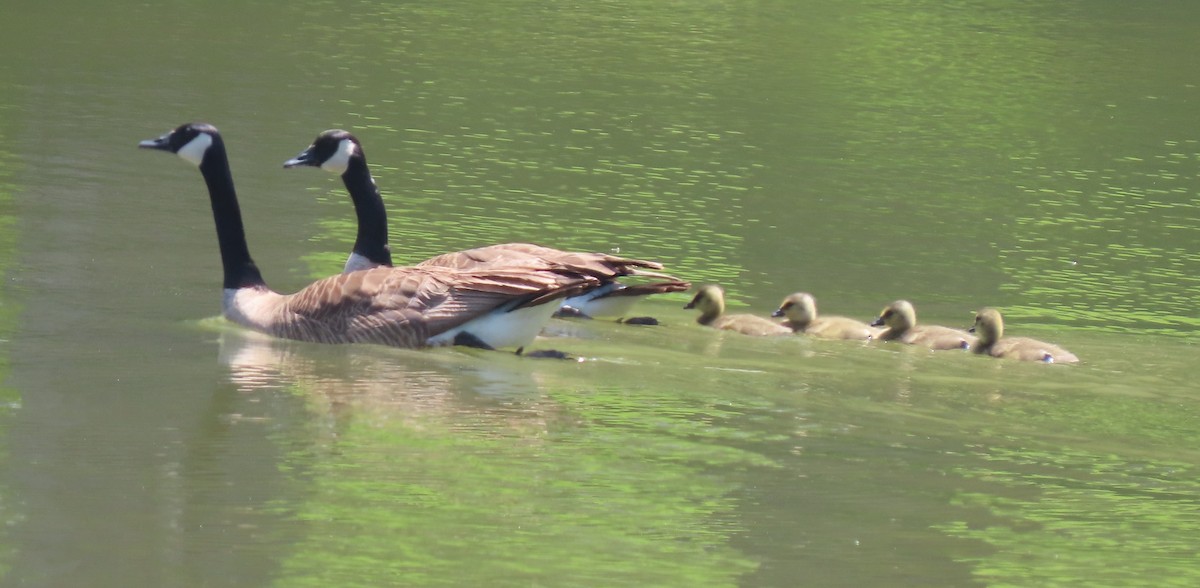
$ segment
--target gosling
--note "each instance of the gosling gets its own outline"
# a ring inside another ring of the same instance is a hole
[[[906,300],[898,300],[886,306],[870,325],[875,327],[886,326],[877,338],[882,341],[894,341],[905,344],[921,346],[935,350],[957,349],[962,350],[968,349],[976,342],[976,338],[965,331],[942,326],[926,325],[918,325],[915,310],[912,304]]]
[[[974,325],[969,331],[977,334],[978,339],[971,349],[974,353],[987,355],[1000,358],[1009,358],[1030,361],[1039,361],[1047,363],[1075,363],[1079,361],[1078,357],[1059,346],[1029,338],[1019,337],[1003,337],[1003,320],[999,311],[993,308],[984,308],[976,314]]]
[[[700,288],[692,300],[683,307],[687,309],[698,309],[702,312],[697,320],[699,324],[722,330],[735,331],[746,335],[761,336],[786,335],[793,332],[786,327],[768,319],[748,314],[738,314],[728,315],[724,314],[725,307],[724,292],[718,285],[705,285]]]
[[[818,317],[815,300],[809,293],[797,292],[785,298],[778,309],[771,315],[775,317],[786,317],[784,324],[794,332],[808,334],[819,338],[834,339],[869,340],[877,336],[880,330],[860,321],[838,316]]]

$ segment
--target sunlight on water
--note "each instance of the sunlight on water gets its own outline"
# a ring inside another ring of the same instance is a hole
[[[386,59],[365,61],[335,34],[327,40],[335,58],[365,77],[382,70],[399,81],[389,94],[351,92],[343,101],[348,114],[344,124],[357,128],[394,218],[391,233],[399,261],[415,262],[441,252],[496,242],[531,240],[567,250],[612,251],[665,261],[673,271],[697,281],[732,281],[740,271],[735,260],[743,228],[728,222],[738,213],[740,195],[755,188],[755,148],[742,129],[732,127],[705,88],[713,82],[702,76],[723,74],[707,66],[733,56],[723,42],[676,44],[680,16],[647,11],[638,19],[624,21],[640,44],[628,57],[658,50],[671,55],[671,68],[646,62],[644,68],[605,69],[613,56],[608,29],[596,27],[629,17],[598,7],[595,12],[541,10],[525,24],[537,29],[524,38],[524,60],[494,64],[487,54],[446,67],[411,45],[390,43],[396,31],[378,24],[423,19],[425,8],[388,7],[396,13],[364,25],[363,42],[385,49]],[[473,15],[439,15],[464,25],[441,30],[442,42],[479,42],[469,24],[487,16],[473,11]],[[500,69],[530,71],[527,85],[501,87],[487,82]],[[344,242],[354,229],[347,212],[327,214],[331,235]],[[724,28],[722,14],[692,13],[714,29]],[[317,274],[330,269],[333,259],[313,258]],[[648,105],[639,89],[653,87],[654,104]],[[578,78],[576,71],[592,71],[595,79]],[[677,70],[681,63],[694,62],[697,69]],[[699,31],[700,39],[717,36],[717,31]]]
[[[1196,533],[1197,400],[1194,389],[1200,143],[1193,123],[1200,84],[1195,71],[1197,5],[948,3],[694,2],[391,2],[303,0],[286,4],[30,3],[9,15],[0,89],[0,296],[0,571],[8,585],[166,586],[601,585],[693,586],[1098,585],[1196,583],[1187,539]],[[475,350],[312,345],[253,336],[219,318],[219,266],[203,181],[187,163],[133,145],[190,119],[211,121],[225,133],[254,258],[282,292],[341,269],[356,229],[340,179],[316,170],[279,169],[324,128],[344,127],[359,136],[388,205],[395,258],[402,263],[486,243],[521,241],[656,260],[686,280],[723,283],[738,311],[766,316],[792,290],[813,291],[824,311],[870,321],[886,302],[911,298],[923,322],[964,328],[981,305],[1002,307],[1010,335],[1044,338],[1079,353],[1081,365],[1044,365],[891,344],[741,336],[700,326],[680,295],[639,304],[661,327],[556,319],[533,347],[567,350],[578,362],[545,361]]]
[[[322,585],[354,583],[425,583],[453,579],[453,583],[501,578],[511,581],[548,581],[568,577],[587,583],[626,582],[660,585],[723,585],[754,565],[724,543],[735,530],[728,483],[702,474],[703,469],[764,463],[763,459],[745,451],[713,452],[707,441],[739,432],[700,424],[710,411],[671,391],[630,399],[626,388],[571,391],[555,374],[577,370],[574,364],[533,365],[516,358],[483,364],[456,350],[429,356],[379,349],[344,357],[346,372],[335,378],[289,344],[225,333],[222,348],[232,379],[244,393],[255,393],[272,380],[301,397],[310,410],[315,445],[293,448],[298,483],[310,485],[311,496],[295,515],[311,528],[312,542],[301,543],[283,567],[282,585]],[[464,569],[461,558],[480,553],[496,555]],[[503,396],[489,395],[485,388],[502,381]],[[393,556],[402,540],[404,557]]]
[[[1189,232],[1194,232],[1195,211],[1200,204],[1183,175],[1200,163],[1199,140],[1168,140],[1137,157],[1125,156],[1098,170],[1027,170],[1036,183],[1019,187],[1035,198],[1030,215],[1016,218],[1016,246],[1007,247],[1004,256],[1015,281],[1008,288],[1036,296],[1039,304],[1019,306],[1022,314],[1075,322],[1094,330],[1180,332],[1191,333],[1200,323],[1195,314],[1195,301],[1179,294],[1200,288],[1200,251],[1187,245]],[[1102,308],[1081,307],[1079,300],[1103,298]]]
[[[0,427],[7,427],[13,414],[21,405],[20,391],[10,387],[12,334],[20,317],[20,307],[11,293],[12,286],[8,279],[0,287]],[[17,217],[11,213],[17,187],[12,182],[17,160],[8,150],[0,149],[0,276],[10,276],[14,270],[19,232]],[[8,526],[16,524],[22,516],[12,505],[11,491],[5,486],[0,486],[0,519]],[[16,556],[15,550],[10,542],[1,542],[0,547],[0,578],[11,569]],[[0,438],[0,468],[13,459],[7,443],[8,438]],[[8,110],[0,105],[0,144],[6,144],[9,133],[5,132],[4,116]]]
[[[983,541],[994,548],[998,554],[976,561],[975,578],[988,583],[1011,585],[1041,585],[1073,582],[1082,576],[1098,584],[1130,586],[1193,586],[1200,578],[1196,569],[1194,537],[1200,530],[1200,516],[1193,499],[1199,489],[1195,481],[1196,473],[1193,464],[1152,461],[1129,462],[1109,454],[1096,454],[1060,449],[1039,451],[1026,447],[1011,449],[999,447],[982,450],[989,467],[960,472],[970,481],[1007,488],[1006,496],[963,491],[953,501],[971,517],[944,527],[949,534]],[[1106,564],[1116,559],[1125,563],[1117,568]]]

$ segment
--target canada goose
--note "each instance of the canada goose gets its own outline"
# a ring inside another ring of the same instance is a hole
[[[882,341],[895,341],[906,344],[923,346],[932,349],[968,349],[975,341],[975,337],[962,330],[930,325],[917,325],[916,313],[912,304],[906,300],[898,300],[885,307],[871,325],[872,327],[887,326],[876,338]]]
[[[600,277],[602,284],[566,299],[564,305],[570,309],[569,316],[599,317],[624,317],[634,303],[646,295],[688,290],[691,284],[668,275],[643,270],[662,269],[661,264],[600,254],[568,252],[526,243],[507,243],[443,254],[418,263],[419,267],[435,266],[465,269],[487,267],[527,267],[532,264],[564,265],[570,267],[603,259],[628,266],[631,270],[627,274],[658,278],[666,281],[643,284],[623,284],[609,277]],[[311,145],[294,158],[285,162],[283,167],[314,166],[340,175],[354,205],[358,221],[358,230],[354,246],[344,268],[346,272],[393,264],[388,243],[386,211],[378,188],[370,172],[361,143],[355,136],[344,130],[335,129],[321,132]]]
[[[815,300],[809,293],[797,292],[785,298],[778,309],[771,315],[775,317],[786,317],[787,321],[783,323],[797,333],[803,333],[821,338],[836,339],[862,339],[869,340],[878,334],[878,330],[860,321],[841,316],[818,317]]]
[[[977,341],[970,349],[975,353],[989,355],[993,357],[1052,363],[1074,363],[1079,361],[1078,357],[1059,346],[1025,337],[1003,337],[1004,328],[1001,313],[994,308],[987,307],[977,312],[974,324],[968,331],[978,335]]]
[[[697,320],[699,324],[718,329],[735,331],[743,334],[757,336],[786,335],[790,334],[791,330],[771,320],[748,314],[740,314],[728,315],[724,314],[725,306],[723,289],[716,285],[706,285],[701,287],[690,302],[683,307],[687,309],[699,309],[701,313]]]
[[[408,268],[381,268],[334,276],[317,281],[293,294],[280,294],[269,289],[248,251],[241,215],[223,140],[214,126],[189,122],[155,139],[140,142],[139,147],[171,152],[198,166],[208,188],[224,271],[223,314],[234,323],[278,337],[325,343],[376,343],[409,348],[455,344],[486,348],[521,347],[531,342],[559,305],[560,299],[600,283],[600,276],[610,278],[613,271],[597,263],[583,271],[573,268],[460,270],[438,267]]]

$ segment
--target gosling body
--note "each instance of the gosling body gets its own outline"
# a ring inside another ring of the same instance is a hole
[[[984,308],[976,314],[974,326],[969,330],[977,335],[977,341],[970,349],[975,353],[995,357],[1049,363],[1075,363],[1079,361],[1076,355],[1057,345],[1026,337],[1004,337],[1004,325],[1001,313],[993,308]]]
[[[697,320],[699,324],[716,329],[732,331],[753,336],[775,336],[791,334],[791,330],[784,326],[768,319],[748,314],[736,314],[728,315],[724,313],[725,309],[724,291],[717,285],[707,285],[700,288],[697,293],[689,303],[684,306],[685,309],[699,309],[701,313]]]
[[[787,296],[772,316],[787,318],[783,324],[793,332],[802,333],[816,337],[829,339],[870,340],[878,334],[879,330],[861,321],[842,316],[818,316],[815,298],[810,293],[798,292]]]
[[[935,350],[965,350],[971,348],[977,339],[966,331],[942,326],[917,324],[916,314],[913,305],[908,300],[898,300],[885,307],[870,326],[877,327],[885,327],[875,338],[881,341],[894,341],[899,343],[926,347]]]

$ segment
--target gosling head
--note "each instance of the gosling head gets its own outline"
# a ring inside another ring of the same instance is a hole
[[[223,143],[220,135],[216,128],[210,124],[197,122],[186,123],[155,139],[146,140],[139,142],[139,148],[160,150],[173,153],[195,165],[200,166],[209,152],[214,151],[214,146],[223,149]]]
[[[720,314],[724,312],[724,291],[720,286],[714,285],[706,285],[699,288],[692,300],[683,307],[686,309],[699,309],[705,314]]]
[[[702,325],[709,325],[718,319],[725,312],[724,290],[716,285],[706,285],[701,287],[691,301],[683,307],[687,309],[698,309],[702,312],[696,321]]]
[[[1003,320],[999,311],[990,307],[979,310],[976,314],[974,324],[968,331],[977,335],[979,345],[985,347],[994,343],[1003,336]]]
[[[785,317],[794,325],[806,325],[817,318],[816,300],[810,293],[798,292],[784,298],[778,309],[772,313],[772,317]]]
[[[911,303],[906,300],[898,300],[884,307],[879,315],[870,325],[875,327],[882,326],[886,326],[894,332],[900,332],[913,327],[916,323],[916,317],[915,310]]]
[[[284,162],[284,168],[303,166],[318,167],[326,171],[337,174],[343,174],[349,167],[350,161],[355,158],[361,159],[365,162],[365,157],[360,143],[356,137],[347,131],[338,129],[332,129],[325,131],[318,135],[311,145],[295,157]]]

